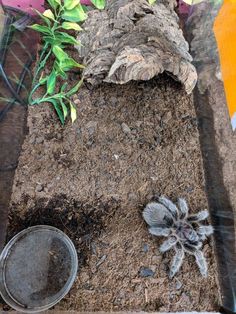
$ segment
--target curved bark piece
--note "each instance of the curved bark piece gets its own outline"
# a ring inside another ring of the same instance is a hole
[[[87,81],[94,85],[103,82],[101,81],[123,84],[133,80],[148,80],[161,73],[166,72],[184,85],[187,93],[191,93],[197,81],[197,76],[195,68],[191,63],[192,59],[188,51],[189,47],[178,24],[178,17],[173,9],[173,1],[165,1],[166,5],[158,1],[157,4],[150,6],[146,0],[110,0],[105,11],[91,11],[88,18],[83,25],[84,30],[79,36],[82,45],[77,48],[87,67],[84,71],[84,76]]]

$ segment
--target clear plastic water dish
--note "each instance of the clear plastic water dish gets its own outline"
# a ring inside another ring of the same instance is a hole
[[[63,298],[69,291],[76,277],[78,264],[77,255],[75,248],[71,240],[61,231],[52,226],[39,226],[31,227],[19,233],[7,244],[2,253],[0,259],[0,292],[5,302],[13,308],[18,311],[31,313],[46,310],[53,306]]]

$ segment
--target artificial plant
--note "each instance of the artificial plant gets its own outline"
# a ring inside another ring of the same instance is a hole
[[[70,89],[68,89],[67,78],[68,80],[68,72],[75,68],[83,69],[84,66],[75,61],[66,51],[70,45],[78,45],[80,44],[76,38],[65,31],[72,30],[77,32],[81,30],[79,23],[84,21],[87,17],[85,10],[79,0],[47,0],[48,4],[50,8],[44,11],[44,13],[37,12],[41,20],[41,24],[35,24],[29,27],[42,34],[42,44],[43,46],[37,63],[33,81],[32,90],[29,97],[29,104],[34,105],[48,102],[53,105],[62,124],[64,124],[65,120],[69,114],[73,123],[76,118],[76,108],[70,99],[78,90],[82,84],[82,79]],[[34,92],[41,86],[45,86],[45,94],[41,97],[33,98]],[[53,59],[53,63],[51,67],[49,75],[45,74],[44,68],[49,60]],[[93,0],[94,5],[100,8],[104,8],[104,0]],[[56,88],[56,83],[60,78],[60,89]]]

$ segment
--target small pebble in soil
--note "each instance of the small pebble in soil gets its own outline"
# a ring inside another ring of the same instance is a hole
[[[91,248],[92,254],[97,255],[97,252],[96,245],[93,241],[91,244]]]
[[[148,244],[144,244],[142,250],[145,254],[146,253],[149,251],[149,245]]]
[[[168,124],[169,121],[172,120],[172,115],[171,111],[167,111],[169,112],[166,112],[162,118],[162,121],[167,124]]]
[[[154,271],[153,271],[149,268],[145,267],[141,267],[139,271],[139,276],[144,278],[149,277],[154,277],[155,273]]]
[[[176,282],[175,286],[176,290],[177,290],[181,289],[182,285],[182,282],[178,279],[176,277]]]
[[[111,97],[110,100],[111,105],[115,107],[118,103],[118,99],[115,97]]]
[[[39,192],[43,191],[44,188],[42,184],[38,184],[35,189],[36,192]]]
[[[41,137],[37,137],[35,141],[36,144],[40,144],[43,143],[44,139],[42,136]]]
[[[87,283],[85,283],[82,287],[83,289],[88,290],[93,290],[93,286],[91,284]]]
[[[122,123],[121,125],[122,131],[126,134],[130,134],[131,133],[131,129],[129,127],[126,123]]]
[[[194,189],[191,185],[190,187],[187,187],[186,190],[187,193],[190,193],[194,191]]]
[[[78,99],[76,99],[73,101],[75,105],[79,105],[81,103],[80,99],[76,98]]]
[[[105,255],[104,254],[98,262],[97,261],[96,267],[98,267],[106,260],[107,256]]]

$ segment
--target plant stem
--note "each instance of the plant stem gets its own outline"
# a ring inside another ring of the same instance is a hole
[[[48,46],[48,44],[47,43],[44,47],[44,51],[43,49],[42,54],[40,60],[41,60],[36,71],[34,79],[32,85],[33,87],[31,93],[30,91],[29,100],[29,104],[33,104],[32,101],[33,94],[34,94],[37,89],[41,84],[39,83],[35,85],[35,83],[36,79],[40,72],[44,67],[47,61],[51,54],[52,49],[50,49],[44,59],[42,61],[42,57],[45,53]],[[45,48],[46,46],[46,50]]]
[[[34,85],[37,77],[39,73],[40,69],[40,66],[42,62],[42,60],[45,54],[48,47],[48,43],[47,42],[44,46],[40,55],[40,57],[37,63],[36,70],[33,81],[32,85]]]
[[[33,104],[32,98],[34,93],[41,84],[37,84],[35,85],[37,79],[41,71],[44,67],[48,59],[51,54],[52,50],[52,47],[49,51],[45,57],[45,54],[49,46],[49,43],[46,43],[44,46],[40,55],[39,61],[38,61],[36,70],[32,84],[33,87],[31,92],[29,96],[29,104]],[[56,17],[56,21],[55,21],[51,31],[54,38],[55,38],[54,33],[56,29],[59,22],[60,16],[62,9],[63,8],[60,8],[58,14],[57,14],[55,9]]]

